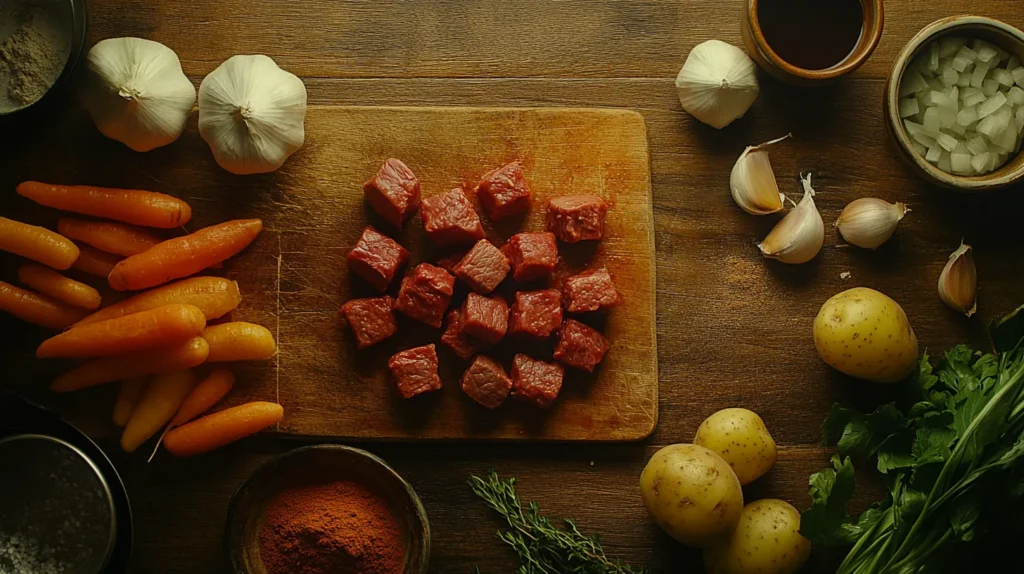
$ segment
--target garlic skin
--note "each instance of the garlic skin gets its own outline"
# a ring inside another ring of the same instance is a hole
[[[971,317],[977,310],[976,298],[977,294],[977,272],[972,253],[972,247],[962,242],[959,248],[952,253],[940,275],[938,282],[938,291],[941,299],[950,308]]]
[[[813,200],[815,193],[811,186],[811,174],[801,178],[805,193],[801,200],[771,231],[762,243],[757,245],[764,256],[789,264],[800,264],[811,260],[818,254],[824,242],[824,224]]]
[[[910,210],[904,203],[899,202],[892,204],[878,198],[860,198],[848,204],[841,213],[834,225],[838,230],[841,236],[849,243],[856,246],[869,249],[875,249],[885,243],[893,234],[898,224]]]
[[[779,192],[777,181],[768,156],[766,148],[789,138],[792,134],[787,135],[755,146],[748,146],[734,164],[730,178],[730,189],[733,199],[742,210],[753,215],[765,215],[783,210],[785,196]]]
[[[718,40],[708,40],[694,47],[689,54],[675,81],[678,97],[683,108],[700,121],[719,129],[723,128],[746,113],[757,97],[759,89],[754,62],[740,49]]]
[[[218,164],[231,173],[242,175],[274,172],[304,143],[304,122],[307,98],[305,86],[297,76],[281,69],[270,57],[263,55],[237,55],[228,59],[203,79],[199,91],[199,132],[209,146]]]
[[[139,38],[125,37],[102,40],[90,49],[87,59],[87,77],[79,97],[99,131],[105,136],[123,143],[135,151],[144,152],[172,143],[183,131],[196,99],[195,87],[183,72],[177,55],[169,48],[157,42]]]

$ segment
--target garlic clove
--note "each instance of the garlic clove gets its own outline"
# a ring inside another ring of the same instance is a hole
[[[824,224],[813,200],[815,192],[811,186],[811,173],[801,177],[805,194],[801,200],[771,231],[762,243],[757,245],[764,256],[789,264],[800,264],[811,260],[818,254],[824,242]]]
[[[835,223],[840,235],[849,243],[856,246],[869,249],[874,249],[885,243],[893,234],[898,224],[910,209],[903,203],[892,204],[878,198],[859,198],[846,206]]]
[[[723,128],[746,113],[757,97],[759,90],[755,66],[751,59],[739,48],[718,40],[708,40],[693,48],[689,54],[675,81],[678,97],[683,108],[700,121],[719,129]]]
[[[87,59],[88,72],[79,97],[102,135],[121,142],[136,151],[144,152],[173,142],[181,135],[196,100],[196,89],[183,72],[177,55],[169,48],[157,42],[139,38],[126,37],[102,40],[90,49]]]
[[[304,84],[298,77],[278,67],[274,60],[264,55],[239,55],[228,59],[202,80],[199,92],[199,133],[210,147],[218,164],[229,172],[240,175],[273,172],[304,144],[304,124],[307,96]]]
[[[735,202],[746,212],[755,215],[763,215],[777,212],[783,209],[784,197],[779,191],[777,182],[768,155],[766,148],[789,138],[792,134],[787,135],[755,146],[748,146],[734,164],[730,178],[730,191]]]
[[[938,291],[941,299],[948,307],[969,317],[975,313],[977,308],[976,298],[977,294],[977,272],[972,252],[972,247],[962,242],[959,248],[952,253],[940,275],[938,282]]]

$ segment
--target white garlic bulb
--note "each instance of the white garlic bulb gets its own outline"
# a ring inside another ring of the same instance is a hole
[[[972,252],[972,247],[962,242],[959,248],[952,253],[941,273],[938,282],[938,291],[941,299],[950,308],[971,317],[977,310],[976,298],[977,294],[977,271]]]
[[[101,133],[126,145],[136,151],[144,152],[174,142],[183,131],[196,99],[195,87],[183,72],[178,57],[171,49],[157,42],[138,38],[127,37],[102,40],[89,51],[87,59],[88,75],[79,97]]]
[[[824,242],[824,224],[813,200],[815,193],[811,186],[811,174],[801,178],[805,193],[801,200],[771,231],[763,242],[758,245],[764,256],[789,264],[800,264],[811,260],[818,254]]]
[[[730,178],[730,191],[735,202],[747,213],[755,215],[763,215],[777,212],[783,209],[784,197],[779,191],[777,182],[767,152],[767,147],[789,138],[791,134],[754,146],[748,146],[734,164]]]
[[[893,234],[898,224],[910,209],[903,203],[892,204],[878,198],[859,198],[846,206],[835,223],[836,227],[843,238],[849,243],[856,246],[869,249],[875,249],[887,241]]]
[[[685,110],[699,120],[718,129],[725,127],[746,113],[757,97],[759,90],[755,65],[741,49],[718,40],[708,40],[697,46],[690,52],[675,82],[680,103]]]
[[[304,84],[297,76],[281,69],[270,57],[263,55],[238,55],[228,59],[203,79],[199,91],[199,132],[211,149],[218,164],[231,173],[243,175],[276,171],[304,142],[304,122],[307,98]]]

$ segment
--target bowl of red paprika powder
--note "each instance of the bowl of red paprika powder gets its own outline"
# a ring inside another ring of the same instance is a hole
[[[235,574],[421,574],[426,573],[430,552],[430,528],[424,508],[411,486],[379,458],[363,450],[337,445],[326,444],[299,448],[279,456],[260,466],[237,490],[229,506],[225,536],[225,547],[230,571]]]

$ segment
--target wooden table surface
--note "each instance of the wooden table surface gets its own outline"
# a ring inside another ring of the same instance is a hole
[[[776,496],[805,508],[807,476],[827,463],[827,452],[818,446],[820,422],[834,400],[849,399],[868,405],[883,398],[888,390],[844,378],[821,363],[812,347],[811,322],[823,300],[844,288],[861,285],[882,289],[905,307],[923,347],[936,351],[965,340],[981,341],[983,323],[1024,303],[1019,189],[983,197],[955,196],[918,183],[898,160],[882,128],[881,101],[884,78],[899,49],[921,26],[964,9],[962,0],[887,1],[885,33],[872,59],[848,81],[821,91],[794,90],[764,77],[760,98],[744,119],[719,132],[698,123],[681,110],[672,82],[691,47],[713,37],[738,45],[741,0],[637,1],[470,0],[404,1],[260,0],[91,0],[92,39],[139,35],[173,47],[194,83],[233,53],[265,53],[305,80],[311,104],[612,107],[639,110],[647,122],[651,151],[657,254],[658,352],[661,390],[659,427],[646,443],[613,445],[365,444],[411,481],[426,506],[434,529],[432,572],[512,572],[516,558],[493,537],[502,522],[467,490],[466,477],[492,469],[519,478],[520,493],[553,517],[573,516],[584,531],[600,533],[609,554],[665,572],[699,571],[699,554],[672,542],[649,521],[640,501],[637,480],[647,458],[663,445],[690,440],[701,420],[721,407],[744,406],[760,412],[780,447],[779,461],[771,473],[747,490],[747,497]],[[167,574],[222,573],[221,537],[227,504],[236,486],[260,463],[303,442],[261,435],[208,456],[146,464],[144,458],[121,456],[112,437],[101,440],[124,476],[136,516],[134,571]],[[822,215],[830,223],[849,200],[867,195],[908,202],[913,207],[895,239],[875,253],[840,246],[830,226],[824,251],[808,265],[789,267],[763,260],[755,246],[775,221],[745,215],[732,204],[728,191],[729,170],[744,146],[788,133],[796,138],[772,151],[782,190],[797,196],[799,171],[813,171]],[[962,237],[975,246],[981,282],[979,316],[968,321],[943,307],[934,290],[939,271]],[[1024,27],[1024,14],[1017,0],[977,0],[971,10]],[[816,552],[807,571],[826,571],[827,556]],[[60,408],[91,399],[47,399]],[[5,147],[34,136],[28,129],[7,140]],[[0,175],[16,174],[18,167],[0,163]],[[110,388],[93,393],[109,406]],[[6,334],[24,328],[4,319]]]

